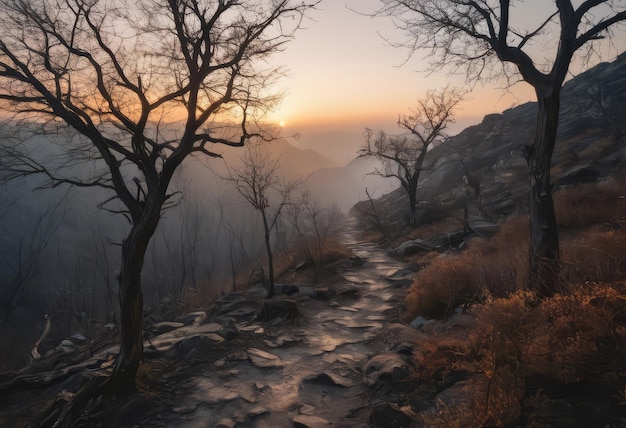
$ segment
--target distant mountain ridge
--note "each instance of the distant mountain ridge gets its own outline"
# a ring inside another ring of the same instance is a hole
[[[468,183],[478,184],[482,208],[495,219],[511,214],[515,209],[525,209],[527,203],[528,173],[523,151],[525,146],[532,144],[536,119],[536,102],[529,102],[498,114],[491,114],[484,117],[481,123],[467,128],[441,145],[430,151],[425,164],[435,166],[431,171],[424,171],[418,194],[418,215],[424,223],[438,216],[442,208],[449,210],[462,209],[474,191]],[[599,64],[567,82],[562,89],[561,113],[552,169],[552,181],[556,187],[598,180],[611,175],[625,176],[626,138],[626,52],[612,62]],[[406,203],[403,190],[399,189],[378,199],[380,210],[386,212],[388,223],[399,226],[405,223]],[[368,209],[362,201],[355,207],[360,210]]]

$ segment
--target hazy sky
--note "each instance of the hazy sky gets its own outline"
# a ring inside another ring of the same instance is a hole
[[[395,123],[399,113],[407,113],[417,98],[423,97],[428,88],[438,89],[450,82],[454,85],[463,85],[462,78],[452,79],[444,73],[428,76],[420,71],[419,57],[406,62],[407,51],[389,46],[384,37],[399,39],[401,35],[394,27],[390,19],[363,16],[353,11],[372,12],[380,6],[379,0],[323,0],[318,9],[310,12],[304,28],[288,46],[286,51],[276,56],[277,63],[286,65],[291,76],[281,81],[287,92],[281,107],[270,116],[272,120],[278,122],[284,121],[286,133],[298,132],[302,135],[295,145],[314,148],[327,153],[332,149],[331,157],[340,162],[348,161],[355,156],[364,127],[382,128],[392,133],[397,130]],[[480,90],[480,104],[473,93],[458,113],[459,119],[455,128],[460,130],[466,125],[477,122],[486,113],[503,111],[514,103],[527,101],[532,94],[529,89],[517,99],[509,95],[504,97],[502,89]]]
[[[390,46],[384,39],[402,40],[402,34],[395,28],[390,18],[372,18],[353,11],[372,12],[381,6],[380,0],[323,0],[317,10],[311,11],[301,30],[285,51],[276,56],[277,63],[288,67],[291,76],[281,82],[287,93],[282,105],[270,118],[277,123],[285,122],[285,134],[297,132],[302,136],[294,145],[320,150],[342,164],[355,157],[365,127],[397,132],[395,124],[399,113],[407,113],[417,98],[423,97],[428,89],[438,89],[449,83],[461,87],[465,81],[460,77],[452,78],[444,72],[429,76],[419,70],[425,68],[420,62],[422,52],[407,62],[407,51]],[[522,83],[512,88],[512,94],[505,94],[501,83],[487,84],[476,87],[457,114],[457,123],[451,128],[454,134],[466,126],[479,122],[485,114],[502,111],[512,106],[533,99],[533,92],[529,85]],[[523,5],[524,11],[535,12],[549,0],[528,0]]]

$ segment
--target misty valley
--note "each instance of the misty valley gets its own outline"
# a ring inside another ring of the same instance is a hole
[[[390,24],[394,35],[379,33],[387,48],[406,54],[402,66],[417,66],[420,76],[407,89],[392,71],[371,81],[371,71],[387,60],[362,41],[347,17],[345,36],[355,46],[338,59],[332,49],[302,36],[310,25],[337,23],[326,0],[135,0],[0,0],[0,427],[387,427],[626,427],[626,57],[623,31],[626,9],[619,0],[542,1],[372,0],[338,2],[355,18]],[[291,76],[284,59],[305,66],[301,111],[280,103],[290,95],[281,85]],[[386,126],[386,88],[415,93],[412,106],[398,109],[393,130]],[[480,84],[516,97],[521,84],[532,94],[505,109],[486,106]],[[453,123],[486,113],[482,119],[460,131]],[[346,103],[344,88],[354,84],[362,89]],[[346,77],[355,63],[363,70]]]

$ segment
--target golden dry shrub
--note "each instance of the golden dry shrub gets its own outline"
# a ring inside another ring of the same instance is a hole
[[[457,306],[462,303],[482,301],[486,296],[504,296],[524,285],[527,277],[528,237],[527,219],[517,216],[509,219],[502,225],[499,233],[491,239],[476,238],[470,241],[468,248],[459,254],[447,254],[433,260],[417,274],[407,294],[406,301],[406,318],[411,319],[417,316],[434,317],[446,317]]]
[[[596,224],[611,223],[626,224],[626,180],[609,179],[604,181],[563,188],[554,194],[554,203],[557,220],[560,226],[571,228],[578,228]]]
[[[559,383],[577,382],[597,371],[603,365],[610,365],[618,361],[626,361],[626,296],[624,283],[579,285],[573,288],[570,294],[560,294],[538,301],[529,292],[518,292],[507,298],[494,299],[476,307],[473,312],[477,320],[470,341],[474,357],[470,364],[475,370],[485,373],[494,372],[505,366],[514,367],[519,377],[537,376]]]
[[[616,229],[608,230],[602,227],[594,227],[582,233],[576,237],[562,242],[562,259],[561,276],[565,283],[604,282],[610,282],[626,278],[626,229]]]

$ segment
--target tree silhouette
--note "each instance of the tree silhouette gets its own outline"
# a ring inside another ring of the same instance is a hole
[[[123,243],[119,283],[119,296],[121,312],[121,346],[111,379],[116,391],[133,388],[135,375],[142,357],[143,300],[140,279],[147,247],[159,223],[163,209],[175,201],[170,185],[174,173],[189,155],[219,157],[212,145],[241,146],[252,138],[269,139],[273,136],[255,121],[280,98],[268,89],[282,73],[280,69],[269,66],[267,60],[272,53],[282,50],[300,26],[303,14],[316,3],[287,0],[138,0],[133,2],[89,0],[1,0],[0,8],[0,107],[13,115],[11,125],[18,143],[9,147],[7,140],[3,141],[5,160],[2,166],[11,177],[38,173],[47,175],[51,185],[97,186],[108,190],[113,196],[102,204],[103,208],[123,215],[130,221],[130,229]],[[26,144],[27,134],[58,134],[63,126],[74,131],[64,144],[65,152],[45,160],[40,154],[46,143]]]
[[[271,157],[271,153],[261,151],[258,146],[248,146],[244,155],[240,158],[241,166],[230,168],[228,175],[224,178],[232,184],[240,195],[261,215],[264,233],[264,240],[268,264],[268,273],[269,277],[268,294],[269,299],[275,295],[274,265],[271,241],[271,234],[276,228],[280,217],[286,207],[290,204],[293,191],[303,180],[295,180],[287,182],[282,182],[278,174],[279,166],[279,159]]]
[[[558,290],[559,263],[560,255],[558,232],[553,204],[550,169],[558,125],[561,89],[575,54],[580,52],[586,65],[595,55],[601,55],[598,41],[611,35],[611,31],[626,19],[626,7],[622,2],[614,0],[587,0],[576,2],[569,0],[544,1],[542,11],[536,10],[533,23],[524,28],[525,20],[518,14],[524,6],[521,1],[503,0],[383,0],[384,5],[377,14],[394,17],[397,25],[408,36],[405,43],[398,44],[409,48],[411,54],[421,49],[427,49],[432,70],[448,69],[465,73],[470,82],[502,75],[510,79],[519,76],[534,88],[538,103],[536,130],[533,142],[525,148],[530,179],[529,202],[531,236],[530,245],[530,288],[548,296]],[[547,52],[552,52],[552,59],[546,59]]]
[[[442,141],[445,137],[445,131],[448,124],[454,122],[454,110],[463,99],[465,93],[455,88],[446,87],[439,91],[429,91],[424,98],[418,100],[414,109],[408,114],[399,115],[398,126],[409,135],[388,136],[382,130],[375,134],[368,128],[365,133],[365,141],[359,152],[360,156],[373,156],[382,162],[382,168],[377,169],[371,174],[397,179],[407,194],[409,202],[410,223],[416,226],[416,219],[415,212],[417,200],[417,190],[421,173],[424,169],[424,160],[429,149],[435,144]]]

